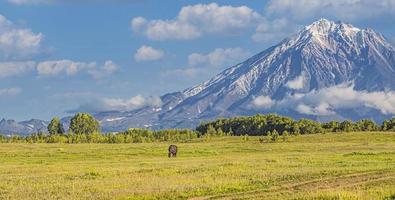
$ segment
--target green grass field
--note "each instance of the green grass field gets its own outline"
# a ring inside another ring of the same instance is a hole
[[[178,143],[179,151],[178,157],[173,159],[167,158],[167,148],[170,143],[118,144],[0,144],[0,199],[189,199],[356,199],[395,199],[395,133],[341,133],[297,136],[290,137],[286,142],[281,140],[276,143],[260,143],[257,137],[251,137],[245,142],[242,137],[211,138],[211,141],[198,140],[187,143]]]

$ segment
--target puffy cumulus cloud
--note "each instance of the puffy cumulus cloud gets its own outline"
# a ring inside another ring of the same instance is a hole
[[[178,21],[166,20],[153,20],[148,23],[144,24],[139,24],[138,26],[135,22],[133,18],[132,27],[140,27],[137,29],[132,29],[137,32],[141,32],[148,38],[152,40],[169,40],[173,39],[184,40],[193,39],[201,36],[201,34],[198,29],[198,28],[192,25],[184,23]],[[138,18],[141,19],[141,17]]]
[[[94,66],[97,65],[93,62],[91,63],[77,62],[69,60],[58,60],[54,61],[48,61],[40,62],[37,66],[37,71],[40,76],[47,76],[68,75],[72,75],[76,74],[80,71],[88,69],[89,70],[91,70],[96,67]]]
[[[130,99],[114,98],[96,98],[92,101],[86,104],[81,105],[76,109],[75,109],[68,111],[69,113],[82,112],[91,112],[96,113],[94,112],[113,111],[131,111],[142,108],[147,106],[156,108],[161,106],[162,102],[160,98],[158,97],[145,97],[141,95],[137,95],[138,96],[131,97]]]
[[[316,91],[315,90],[308,93],[299,93],[289,96],[288,96],[281,100],[269,100],[268,97],[262,96],[263,102],[271,102],[271,106],[266,106],[268,105],[254,99],[251,104],[257,108],[268,109],[288,109],[296,111],[302,114],[321,116],[335,115],[337,109],[354,109],[364,107],[375,109],[379,111],[383,114],[395,114],[395,91],[383,91],[377,92],[359,91],[355,90],[353,85],[346,84],[343,84],[327,88]]]
[[[0,97],[14,96],[20,94],[22,90],[21,88],[7,88],[1,89],[0,87]]]
[[[149,61],[158,60],[164,57],[164,53],[162,50],[153,48],[154,47],[143,45],[137,51],[134,56],[134,59],[139,62],[142,61]]]
[[[141,17],[136,17],[132,19],[131,24],[131,28],[135,31],[142,31],[142,30],[145,26],[147,24],[147,20],[143,17],[139,16]]]
[[[205,55],[203,54],[197,53],[193,53],[188,56],[188,60],[189,66],[194,67],[203,66],[218,67],[222,67],[225,65],[230,65],[235,63],[236,62],[240,62],[244,60],[249,54],[249,53],[240,48],[218,48]]]
[[[70,76],[75,75],[79,73],[85,73],[91,76],[96,79],[103,78],[114,73],[118,70],[118,66],[114,62],[110,60],[105,62],[103,65],[99,65],[95,62],[85,63],[87,62],[77,62],[69,60],[56,60],[54,61],[45,61],[41,62],[27,61],[22,61],[0,62],[0,78],[3,78],[21,75],[25,74],[29,72],[33,72],[37,73],[40,77],[59,76]]]
[[[322,0],[318,1],[314,0],[301,0],[297,1],[291,0],[271,0],[268,4],[266,11],[269,15],[280,16],[288,16],[292,19],[299,20],[312,19],[318,16],[332,17],[336,19],[349,20],[360,20],[379,16],[388,15],[395,16],[395,0],[383,0],[379,1],[367,0]]]
[[[286,87],[288,87],[288,88],[297,90],[299,89],[303,89],[305,84],[305,75],[302,73],[303,74],[299,76],[294,79],[289,81],[286,83]]]
[[[103,65],[99,65],[95,62],[79,62],[68,60],[57,60],[53,61],[47,61],[41,62],[37,64],[36,68],[38,75],[43,77],[47,76],[65,76],[63,75],[70,76],[75,75],[79,73],[86,73],[90,75],[94,78],[102,78],[106,76],[110,75],[117,71],[118,67],[113,61],[106,61]]]
[[[20,28],[14,25],[11,21],[7,20],[4,16],[0,15],[0,59],[6,60],[10,60],[23,59],[30,58],[42,52],[43,50],[42,45],[43,39],[43,35],[40,33],[33,33],[30,29]]]
[[[234,7],[232,6],[220,6],[214,2],[210,4],[201,4],[190,6],[183,7],[180,12],[178,16],[178,20],[182,22],[187,22],[193,25],[197,25],[201,30],[208,32],[222,32],[228,30],[243,28],[255,23],[258,18],[259,20],[260,15],[247,6]]]
[[[209,4],[200,4],[183,7],[180,11],[175,19],[167,20],[147,20],[143,17],[139,17],[132,19],[131,24],[133,30],[142,33],[148,38],[153,40],[188,39],[196,39],[204,34],[221,33],[243,29],[250,26],[254,26],[258,22],[261,17],[261,15],[250,8],[246,6],[235,7],[231,6],[220,6],[214,2]]]
[[[24,62],[0,62],[0,78],[2,78],[20,75],[29,72],[33,71],[35,68],[36,63],[32,61],[28,61]]]

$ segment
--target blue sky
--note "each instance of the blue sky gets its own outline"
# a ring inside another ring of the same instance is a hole
[[[159,104],[158,97],[166,93],[182,90],[207,79],[226,68],[238,63],[291,35],[300,28],[322,18],[347,22],[361,28],[373,28],[395,43],[395,0],[372,1],[368,0],[324,0],[320,1],[308,0],[295,1],[285,0],[257,1],[167,1],[121,0],[115,1],[93,0],[0,0],[0,117],[22,120],[33,118],[48,119],[54,116],[66,116],[73,112],[79,111],[132,110],[148,104]]]

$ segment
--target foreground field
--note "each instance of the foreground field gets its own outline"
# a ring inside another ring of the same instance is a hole
[[[395,133],[351,133],[347,134],[306,135],[294,137],[275,143],[260,143],[257,137],[249,137],[247,141],[240,137],[214,138],[210,141],[198,140],[188,143],[179,143],[179,156],[174,159],[167,158],[167,148],[170,143],[124,144],[0,144],[0,199],[188,199],[306,199],[395,199]]]

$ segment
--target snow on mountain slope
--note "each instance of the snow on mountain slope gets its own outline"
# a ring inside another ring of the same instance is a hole
[[[0,121],[0,133],[5,134],[11,135],[12,134],[29,134],[41,131],[42,132],[47,132],[47,128],[48,122],[41,120],[36,119],[32,119],[27,121],[17,122],[14,120],[9,120],[3,119],[1,120]]]
[[[362,29],[356,28],[349,24],[337,23],[322,19],[308,26],[292,37],[256,55],[244,62],[228,69],[206,82],[183,91],[183,100],[172,109],[162,114],[160,119],[176,119],[180,120],[193,119],[211,119],[220,116],[233,116],[233,115],[254,113],[254,109],[251,109],[251,103],[257,96],[268,96],[272,99],[279,100],[296,93],[305,93],[341,84],[346,82],[353,83],[356,90],[377,91],[391,90],[395,89],[395,49],[386,41],[383,36],[370,29]]]

